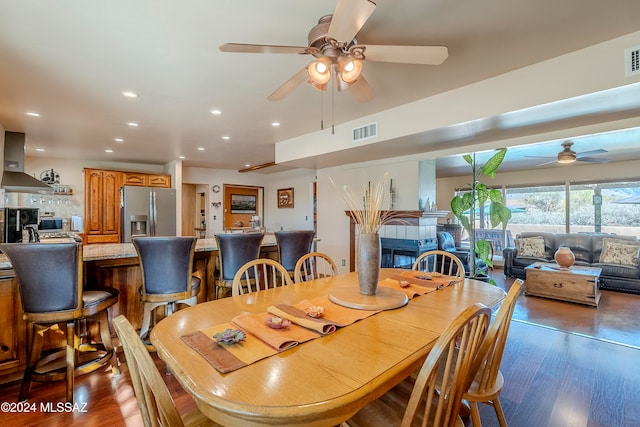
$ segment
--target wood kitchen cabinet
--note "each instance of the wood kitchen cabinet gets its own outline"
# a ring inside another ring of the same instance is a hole
[[[87,244],[96,243],[120,243],[120,189],[124,176],[124,172],[106,170],[90,169],[84,169],[85,205],[85,239]]]
[[[0,325],[3,325],[0,329],[0,382],[9,381],[20,377],[26,364],[26,328],[25,323],[22,318],[22,312],[17,281],[13,270],[0,270]]]
[[[171,187],[171,176],[164,174],[152,174],[132,172],[124,172],[124,180],[123,185],[156,187],[169,188]]]

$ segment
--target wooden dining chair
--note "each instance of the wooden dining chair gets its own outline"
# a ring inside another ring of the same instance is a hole
[[[338,270],[332,259],[326,254],[319,252],[311,252],[301,257],[297,262],[294,269],[294,275],[295,283],[298,283],[324,277],[334,276],[338,274]]]
[[[506,427],[507,423],[499,399],[504,383],[503,375],[499,370],[508,333],[517,299],[521,294],[524,283],[523,279],[517,279],[511,286],[507,295],[490,326],[480,351],[486,355],[469,389],[462,398],[469,403],[473,425],[475,427],[480,427],[481,423],[477,402],[487,403],[494,408],[501,427]]]
[[[414,263],[412,269],[417,271],[430,272],[434,272],[463,279],[465,274],[464,267],[460,259],[450,252],[439,250],[431,250],[433,251],[428,251],[419,256]]]
[[[181,415],[177,409],[169,391],[144,344],[127,318],[123,315],[119,315],[111,321],[123,348],[129,373],[143,421],[144,427],[157,426],[177,427],[188,426],[215,426],[219,425],[209,419],[197,409]]]
[[[271,259],[264,258],[261,258],[247,262],[239,268],[233,279],[232,286],[232,296],[236,296],[261,290],[271,288],[293,284],[293,282],[287,270],[279,263]]]
[[[459,414],[463,396],[475,375],[478,365],[476,361],[489,323],[491,312],[486,306],[476,303],[466,309],[455,318],[438,339],[424,362],[412,388],[406,380],[363,408],[345,423],[350,427],[371,426],[399,426],[424,425],[438,427],[464,426]]]

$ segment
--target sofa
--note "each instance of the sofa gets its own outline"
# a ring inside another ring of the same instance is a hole
[[[515,247],[508,247],[503,250],[504,264],[504,272],[507,277],[525,278],[525,267],[536,262],[554,262],[554,255],[559,246],[568,246],[575,255],[575,265],[598,267],[602,269],[599,288],[640,294],[640,268],[638,258],[640,243],[635,236],[629,236],[601,233],[577,233],[559,234],[544,232],[522,232],[515,238]]]
[[[469,262],[470,250],[456,247],[455,240],[451,233],[445,231],[437,232],[438,250],[446,251],[453,254],[460,259],[464,267],[466,276],[469,276]],[[483,260],[477,257],[476,258],[476,273],[487,274],[487,267]]]

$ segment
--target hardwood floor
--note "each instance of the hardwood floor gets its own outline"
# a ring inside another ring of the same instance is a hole
[[[640,358],[640,296],[614,292],[604,292],[599,308],[595,308],[540,298],[521,296],[517,304],[502,363],[505,385],[500,399],[511,427],[611,427],[640,425],[640,408],[634,398],[640,394],[640,370],[634,369]],[[44,412],[42,405],[56,405],[64,397],[64,382],[44,384],[34,383],[29,402],[36,411],[29,413],[0,413],[0,419],[8,425],[51,427],[77,425],[88,426],[142,426],[141,418],[124,362],[121,375],[114,377],[109,368],[76,378],[75,394],[78,402],[88,404],[82,413]],[[194,407],[194,403],[171,375],[163,375],[180,410],[185,411]],[[19,382],[0,386],[0,402],[15,402],[18,394]],[[499,425],[491,407],[480,405],[483,426],[491,427]],[[496,271],[493,276],[501,287],[508,288],[513,280],[505,280],[502,271]],[[156,359],[157,367],[164,373],[164,363]]]

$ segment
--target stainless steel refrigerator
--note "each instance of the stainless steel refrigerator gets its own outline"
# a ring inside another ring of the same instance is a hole
[[[131,237],[148,236],[176,236],[176,190],[172,188],[165,188],[130,186],[123,186],[121,190],[121,242],[131,242]]]

